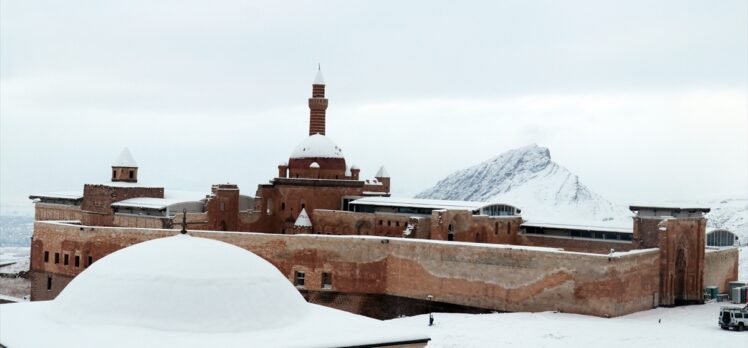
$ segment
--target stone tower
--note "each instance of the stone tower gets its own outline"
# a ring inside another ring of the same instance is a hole
[[[310,118],[309,131],[309,135],[320,134],[325,136],[325,126],[326,110],[328,106],[328,99],[325,98],[325,83],[320,69],[319,68],[313,83],[312,98],[309,98]]]
[[[138,179],[138,167],[131,154],[127,148],[124,148],[112,166],[112,173],[111,182],[128,182],[137,183]]]

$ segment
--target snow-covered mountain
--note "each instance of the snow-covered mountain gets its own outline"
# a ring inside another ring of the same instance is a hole
[[[553,162],[548,149],[534,144],[509,151],[469,168],[457,171],[439,182],[433,187],[417,195],[420,198],[497,202],[511,204],[521,208],[524,219],[536,221],[547,221],[601,225],[631,226],[630,213],[625,207],[615,205],[592,191],[579,181],[578,177],[567,169]]]
[[[708,221],[707,226],[707,230],[726,229],[739,235],[740,239],[748,239],[748,199],[728,199],[716,202],[710,202],[704,205],[711,208],[711,212],[707,214]]]

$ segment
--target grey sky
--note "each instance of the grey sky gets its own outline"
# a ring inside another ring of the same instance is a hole
[[[86,182],[107,180],[110,164],[124,146],[128,146],[141,167],[141,180],[170,188],[207,191],[212,183],[237,182],[245,193],[253,195],[257,184],[268,181],[306,133],[309,112],[306,106],[317,62],[321,62],[328,87],[328,135],[342,147],[349,164],[359,164],[365,177],[371,177],[381,163],[390,170],[395,195],[414,195],[453,171],[480,162],[509,149],[533,143],[549,147],[555,160],[575,173],[595,191],[618,203],[672,200],[703,200],[748,196],[748,6],[746,1],[491,1],[481,2],[391,1],[285,2],[237,1],[205,2],[175,1],[4,1],[0,1],[0,214],[26,205],[28,193],[79,189]]]

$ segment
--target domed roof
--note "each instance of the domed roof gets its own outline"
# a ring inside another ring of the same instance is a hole
[[[311,158],[344,158],[341,147],[340,149],[335,143],[325,136],[320,134],[314,134],[302,141],[295,149],[291,155],[290,159]]]
[[[96,324],[121,325],[175,331],[206,332],[224,332],[256,330],[280,327],[303,320],[308,310],[307,304],[301,295],[273,265],[252,253],[233,245],[219,241],[185,235],[179,235],[144,242],[119,250],[96,262],[70,282],[48,308],[49,317],[56,320],[81,324]]]

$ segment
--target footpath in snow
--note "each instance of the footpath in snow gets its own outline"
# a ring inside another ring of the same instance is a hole
[[[546,312],[540,313],[469,314],[443,313],[435,313],[435,325],[426,331],[433,338],[428,347],[566,347],[573,348],[596,347],[614,348],[651,347],[717,347],[722,348],[735,347],[744,348],[748,347],[748,331],[741,332],[721,330],[717,324],[719,309],[725,303],[712,303],[708,304],[669,308],[660,308],[611,319],[572,314]],[[428,325],[428,315],[418,316],[390,320],[403,327],[421,328]]]

